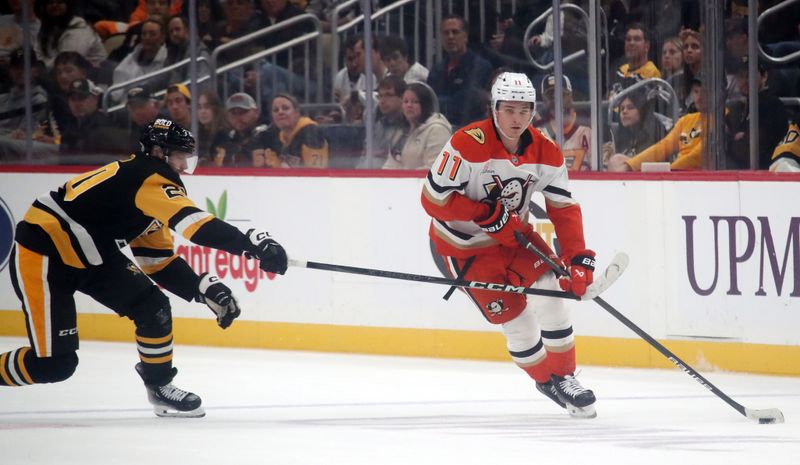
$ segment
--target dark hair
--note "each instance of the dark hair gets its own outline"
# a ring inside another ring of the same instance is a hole
[[[433,113],[436,96],[431,89],[425,84],[417,82],[415,82],[408,84],[406,91],[411,91],[416,95],[421,107],[421,115],[418,124],[424,123]]]
[[[441,22],[442,24],[446,21],[451,20],[456,20],[460,22],[462,26],[462,30],[465,32],[469,32],[469,27],[468,23],[465,18],[459,15],[455,14],[449,14],[444,17],[443,17]]]
[[[644,39],[646,42],[650,42],[649,35],[649,31],[647,27],[643,23],[639,22],[634,22],[629,24],[626,28],[626,33],[631,30],[641,30],[643,34]]]
[[[141,23],[142,27],[147,23],[151,23],[155,24],[159,26],[162,34],[167,35],[167,29],[166,24],[161,16],[154,15],[147,18]]]
[[[92,69],[91,63],[82,55],[73,51],[65,51],[59,53],[54,60],[53,68],[59,65],[68,64],[72,64],[87,73]]]
[[[407,88],[407,84],[402,77],[395,75],[388,75],[379,82],[378,89],[385,88],[390,88],[394,91],[396,95],[402,98],[402,94],[404,93]]]
[[[59,17],[53,18],[45,14],[47,5],[50,0],[34,0],[34,12],[40,21],[40,27],[38,35],[38,40],[43,54],[47,57],[48,49],[48,44],[53,44],[54,47],[57,46],[59,40],[68,27],[74,16],[75,8],[73,1],[65,1],[66,9],[66,13]]]
[[[295,108],[300,112],[300,106],[299,102],[293,95],[286,93],[281,92],[277,94],[271,99],[270,104],[270,113],[271,111],[272,105],[277,98],[283,98],[290,101]]]
[[[388,57],[395,52],[399,52],[401,56],[408,57],[408,48],[405,40],[395,35],[391,35],[384,37],[381,41],[379,50],[382,58]]]

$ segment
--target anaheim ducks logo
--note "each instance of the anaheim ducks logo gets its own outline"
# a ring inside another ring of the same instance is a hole
[[[488,311],[491,315],[495,316],[499,315],[508,310],[508,307],[505,306],[503,299],[498,299],[489,303],[485,305],[485,306]]]
[[[500,201],[509,211],[520,212],[523,206],[525,201],[528,197],[527,192],[533,181],[533,175],[529,174],[525,180],[518,178],[514,178],[503,180],[497,175],[492,175],[493,183],[485,184],[484,186],[488,199]]]
[[[464,132],[470,136],[480,144],[482,145],[485,144],[485,135],[481,128],[473,128],[472,129],[468,129],[464,131]]]

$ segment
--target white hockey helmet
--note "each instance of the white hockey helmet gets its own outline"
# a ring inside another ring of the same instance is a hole
[[[497,76],[491,89],[491,98],[492,110],[496,111],[498,101],[515,101],[530,102],[532,105],[532,110],[535,111],[536,95],[535,89],[528,76],[522,73],[504,72]]]

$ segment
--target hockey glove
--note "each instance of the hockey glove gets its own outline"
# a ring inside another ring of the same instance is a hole
[[[501,244],[508,247],[517,247],[518,243],[514,235],[515,230],[525,234],[525,228],[518,215],[508,210],[503,203],[499,202],[486,203],[489,207],[489,214],[485,218],[475,220],[476,224],[491,237]]]
[[[569,276],[563,276],[559,278],[560,287],[565,291],[569,291],[580,297],[585,293],[587,288],[593,281],[593,272],[595,268],[595,252],[587,249],[578,252],[573,256],[567,269]]]
[[[200,275],[200,282],[198,288],[199,293],[195,299],[199,302],[204,303],[216,314],[218,325],[223,329],[229,327],[236,318],[242,313],[237,300],[227,286],[221,282],[217,276],[210,274],[207,272]]]
[[[266,272],[270,272],[284,275],[288,266],[288,259],[285,249],[266,232],[253,229],[249,229],[246,234],[249,241],[249,246],[244,255],[248,258],[257,258],[261,269]]]

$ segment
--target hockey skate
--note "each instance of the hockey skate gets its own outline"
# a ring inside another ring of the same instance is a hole
[[[201,405],[202,402],[200,397],[193,393],[182,390],[172,384],[172,380],[177,373],[177,369],[173,367],[169,377],[158,383],[149,383],[145,380],[145,376],[142,365],[139,362],[136,366],[136,370],[145,381],[149,401],[153,406],[153,410],[156,415],[160,417],[176,417],[197,418],[205,416],[205,412]]]
[[[559,399],[552,381],[549,381],[545,383],[536,383],[537,390],[552,400],[562,408],[566,408],[566,404]]]
[[[573,375],[567,375],[563,377],[551,375],[553,389],[560,400],[571,416],[579,418],[596,418],[596,412],[594,405],[596,399],[592,391],[583,387]]]

